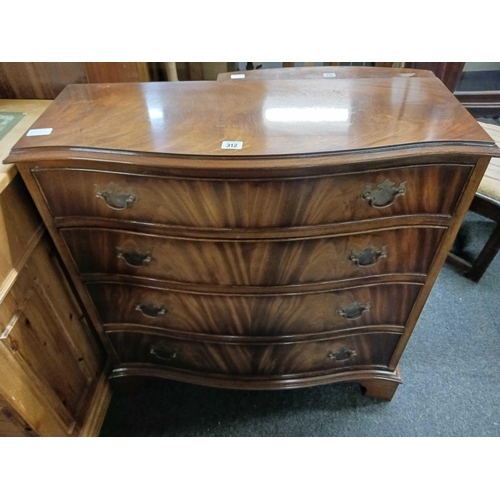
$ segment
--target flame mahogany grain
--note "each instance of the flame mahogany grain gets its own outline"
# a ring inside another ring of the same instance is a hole
[[[403,227],[337,236],[295,239],[238,240],[166,237],[129,231],[94,228],[63,228],[61,232],[81,275],[120,275],[179,283],[231,286],[281,286],[332,282],[357,278],[401,274],[413,274],[423,277],[427,272],[446,227],[420,226],[416,227]],[[349,257],[368,248],[380,249],[387,247],[387,256],[379,258],[374,264],[365,266],[356,265]],[[136,266],[129,256],[129,262],[116,256],[121,252],[142,257],[142,261]]]
[[[289,336],[309,333],[326,332],[367,325],[404,325],[421,287],[418,283],[391,283],[360,286],[343,290],[303,292],[298,290],[291,293],[259,294],[218,293],[212,292],[201,293],[176,289],[164,289],[110,282],[87,283],[87,287],[104,325],[111,324],[147,325],[162,329],[208,334],[251,337],[262,336]],[[339,308],[351,305],[354,301],[370,305],[370,310],[363,313],[359,319],[347,319],[336,313]],[[165,313],[154,317],[146,316],[135,308],[139,303],[165,309]]]
[[[200,228],[250,229],[255,228],[290,228],[331,224],[414,214],[434,214],[451,215],[463,186],[471,172],[472,165],[443,164],[398,168],[388,168],[349,175],[326,175],[309,178],[261,180],[189,179],[96,172],[87,170],[53,169],[35,170],[34,175],[48,202],[51,212],[57,221],[69,217],[88,217],[132,221],[137,223]],[[368,187],[374,189],[387,180],[397,185],[406,181],[406,192],[386,208],[373,208],[362,196]],[[96,196],[97,190],[109,190],[117,185],[117,192],[132,195],[136,198],[127,209],[117,210],[109,206],[103,199]],[[447,191],[429,190],[431,185],[448,186]]]
[[[153,376],[212,386],[248,389],[279,389],[355,380],[365,387],[367,395],[390,400],[401,382],[398,363],[491,156],[500,156],[493,141],[438,79],[421,71],[410,77],[398,77],[387,68],[373,68],[363,74],[339,69],[339,78],[97,85],[68,86],[33,127],[54,129],[50,135],[21,138],[6,161],[16,162],[114,365],[111,377],[117,387]],[[364,251],[363,261],[378,256],[370,267],[357,267],[350,255]],[[221,149],[223,141],[242,141],[241,149]]]

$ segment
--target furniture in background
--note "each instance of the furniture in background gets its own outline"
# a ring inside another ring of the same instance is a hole
[[[492,117],[496,118],[500,117],[500,90],[494,90],[490,91],[455,91],[454,94],[457,98],[472,115],[478,119]]]
[[[53,99],[61,92],[66,85],[74,83],[105,83],[192,80],[216,80],[218,74],[237,70],[236,63],[226,62],[179,62],[175,63],[155,62],[48,62],[28,63],[30,62],[0,63],[0,98]],[[474,116],[490,116],[492,112],[497,114],[500,107],[500,91],[464,91],[456,90],[455,95]],[[432,70],[451,91],[455,90],[465,64],[445,62],[433,63],[392,63],[379,62],[370,64],[385,68],[405,66],[410,69]],[[283,62],[283,68],[293,68],[297,63]],[[306,62],[303,66],[313,68],[316,63]],[[337,66],[344,63],[323,63],[327,66]],[[353,69],[361,66],[340,66],[344,68],[349,67]],[[247,63],[254,66],[259,63]]]
[[[104,83],[137,82],[150,81],[147,63],[121,63],[112,62],[108,63],[78,62],[24,62],[10,63],[0,62],[0,99],[54,99],[68,84],[83,83]]]
[[[68,84],[139,82],[160,81],[195,80],[216,80],[218,73],[232,71],[236,67],[234,63],[218,62],[173,62],[169,63],[139,62],[31,62],[4,63],[0,62],[0,99],[54,99]]]
[[[400,63],[386,62],[376,62],[374,63],[369,63],[376,67],[386,67],[390,68],[394,67],[398,67]],[[296,67],[297,63],[295,62],[283,62],[283,68],[287,68]],[[342,63],[338,62],[331,62],[327,63],[320,63],[324,66],[338,66]],[[311,62],[304,62],[304,67],[312,67],[317,63]],[[365,64],[367,63],[362,63]]]
[[[105,369],[105,353],[99,341],[95,338],[65,275],[60,259],[16,167],[12,164],[0,164],[0,436],[87,436],[98,435],[110,398],[110,391]],[[0,160],[5,159],[11,148],[51,103],[52,101],[0,100],[0,122],[5,123],[17,113],[24,113],[23,117],[0,141]]]
[[[452,92],[454,92],[465,64],[464,62],[405,62],[405,68],[428,70],[432,71],[447,87]]]
[[[471,261],[456,253],[450,253],[447,261],[462,270],[464,276],[475,282],[479,282],[481,278],[500,249],[500,160],[497,158],[492,158],[470,207],[469,210],[492,220],[496,223],[494,230],[483,248],[477,257]],[[495,141],[498,146],[500,146],[500,126],[480,122],[481,125]]]
[[[237,69],[236,63],[228,62],[178,62],[174,63],[148,63],[150,69],[151,79],[155,81],[178,81],[216,80],[219,73],[231,71]],[[171,77],[170,75],[177,75],[177,80]],[[164,66],[166,67],[166,73],[162,71]]]
[[[168,82],[169,81],[178,81],[178,76],[176,64],[175,62],[166,62],[165,65],[167,77]]]
[[[54,240],[83,303],[113,362],[112,379],[116,385],[157,377],[220,387],[247,389],[282,389],[345,381],[358,381],[370,396],[390,400],[401,380],[397,365],[491,157],[500,153],[491,139],[435,76],[402,78],[388,68],[380,68],[381,78],[248,81],[244,79],[213,82],[68,86],[36,124],[36,128],[54,127],[50,135],[21,138],[7,160],[15,161]]]
[[[215,80],[220,72],[226,72],[236,66],[232,63],[218,62],[193,62],[187,63],[165,62],[165,73],[161,72],[161,65],[158,63],[149,63],[151,70],[151,74],[155,76],[154,79],[155,81],[204,80]]]
[[[283,62],[283,68],[288,68],[295,67],[297,63],[293,62]],[[324,63],[321,65],[326,66],[337,66],[340,64],[337,62],[331,62],[329,63]],[[314,66],[314,62],[304,62],[304,67],[312,67]]]
[[[500,88],[485,90],[461,90],[459,85],[466,63],[462,62],[420,62],[418,63],[405,63],[405,67],[410,68],[432,70],[437,77],[441,79],[454,95],[473,116],[479,119],[487,117],[500,117]]]
[[[272,80],[315,79],[342,79],[365,78],[411,78],[416,77],[423,78],[436,77],[431,71],[399,68],[385,68],[356,66],[352,67],[348,66],[305,66],[303,67],[295,67],[273,68],[257,70],[240,71],[221,73],[217,76],[217,81],[238,80],[242,79],[247,80]]]

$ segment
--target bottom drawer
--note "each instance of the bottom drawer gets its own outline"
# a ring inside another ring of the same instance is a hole
[[[175,339],[161,335],[132,332],[110,332],[108,335],[122,364],[145,363],[205,373],[250,376],[274,375],[279,376],[338,370],[345,368],[387,367],[400,337],[398,333],[373,333],[344,336],[326,340],[282,343],[235,343],[203,342]]]

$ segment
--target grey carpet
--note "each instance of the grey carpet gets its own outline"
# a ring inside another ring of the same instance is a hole
[[[134,395],[114,395],[101,432],[101,436],[490,436],[500,436],[500,257],[496,257],[478,285],[462,277],[454,268],[444,265],[400,363],[403,382],[390,404],[363,397],[358,384],[336,384],[311,388],[281,391],[238,391],[206,388],[182,383],[163,381]],[[469,235],[466,251],[477,254],[492,228],[492,223],[474,214],[468,214],[463,230]]]

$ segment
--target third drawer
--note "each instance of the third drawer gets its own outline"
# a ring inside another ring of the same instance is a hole
[[[167,290],[114,282],[87,283],[87,288],[105,326],[113,328],[121,324],[144,326],[183,332],[230,336],[261,336],[276,337],[335,331],[371,325],[387,325],[404,326],[422,285],[413,283],[391,283],[359,286],[340,290],[279,294],[263,294],[257,295],[200,293],[176,290]]]

